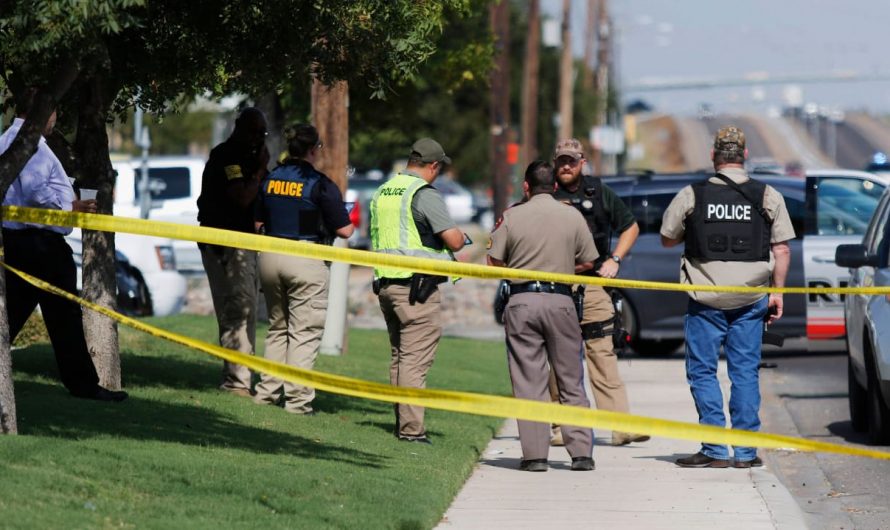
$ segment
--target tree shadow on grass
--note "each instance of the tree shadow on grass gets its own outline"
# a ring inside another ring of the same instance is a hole
[[[156,441],[208,447],[237,449],[266,454],[279,454],[298,457],[346,462],[364,467],[379,468],[385,467],[385,458],[379,455],[350,448],[318,443],[308,438],[291,433],[247,425],[230,416],[199,406],[148,399],[132,396],[122,403],[109,403],[78,399],[69,396],[61,385],[30,381],[17,381],[15,386],[20,432],[27,435],[80,439],[104,435],[143,441]]]

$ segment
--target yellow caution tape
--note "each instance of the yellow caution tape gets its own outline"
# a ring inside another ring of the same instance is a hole
[[[322,260],[342,262],[363,266],[395,268],[442,276],[458,276],[466,278],[524,280],[593,285],[631,289],[678,291],[749,293],[889,295],[890,287],[850,287],[842,288],[820,287],[759,287],[694,285],[634,280],[610,279],[488,266],[483,265],[385,254],[309,243],[226,230],[164,222],[93,214],[4,206],[3,218],[12,221],[71,227],[111,232],[120,232],[192,241],[265,252],[272,252]]]
[[[513,398],[454,391],[399,387],[289,366],[221,347],[154,327],[106,308],[84,300],[1,262],[3,266],[37,287],[66,298],[126,325],[160,338],[205,352],[217,357],[294,383],[337,394],[396,403],[402,403],[456,412],[532,421],[606,429],[701,442],[739,446],[825,452],[890,460],[890,453],[781,435],[730,429],[607,411]]]

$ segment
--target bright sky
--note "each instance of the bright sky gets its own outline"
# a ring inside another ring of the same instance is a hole
[[[632,85],[648,78],[738,78],[752,72],[766,72],[772,75],[817,74],[845,71],[890,76],[890,45],[887,41],[890,6],[888,0],[742,0],[734,2],[716,2],[712,0],[611,0],[609,4],[619,35],[619,74],[624,85]],[[693,114],[701,103],[709,103],[718,111],[762,109],[782,105],[784,87],[780,85],[719,89],[625,94],[626,98],[642,97],[661,110]],[[801,85],[804,101],[847,109],[865,109],[890,113],[890,80],[882,81],[838,83],[815,83]],[[581,52],[587,0],[572,0],[576,55]],[[543,13],[560,17],[562,0],[542,0]]]

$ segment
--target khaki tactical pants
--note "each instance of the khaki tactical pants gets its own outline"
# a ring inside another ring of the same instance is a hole
[[[264,252],[259,254],[259,274],[270,321],[269,329],[265,343],[265,359],[300,368],[312,369],[316,360],[324,329],[328,299],[329,267],[324,261]],[[311,403],[315,396],[315,389],[288,382],[266,374],[261,374],[254,399],[257,403],[276,403],[281,400],[286,411],[298,414],[305,414],[312,411]]]
[[[255,351],[255,332],[257,297],[257,252],[222,246],[200,245],[202,260],[207,275],[219,331],[219,342],[222,347],[253,355]],[[224,361],[220,388],[227,390],[251,390],[251,373],[245,366]]]
[[[584,342],[588,373],[596,408],[603,410],[627,413],[629,409],[626,388],[619,374],[617,358],[611,336],[591,339]],[[615,312],[609,294],[599,286],[586,286],[582,324],[593,322],[601,322],[612,318]],[[613,442],[618,442],[630,436],[628,433],[612,432]],[[554,383],[551,375],[551,396],[553,401],[557,401],[554,392]]]
[[[391,347],[390,381],[392,385],[413,388],[425,388],[428,371],[434,362],[437,346],[442,333],[441,310],[441,293],[437,290],[422,304],[409,305],[409,287],[400,285],[387,285],[381,289],[378,298],[387,326]],[[424,418],[424,407],[398,404],[395,406],[396,426],[397,436],[416,437],[425,435]]]

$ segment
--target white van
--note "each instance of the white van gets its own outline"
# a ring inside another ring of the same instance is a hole
[[[205,158],[189,156],[157,156],[148,158],[148,167],[149,187],[152,197],[149,219],[189,225],[198,225],[197,217],[198,211],[197,200],[201,190],[203,168],[205,164]],[[118,172],[115,189],[114,212],[118,216],[139,218],[140,214],[139,188],[142,161],[138,157],[113,162],[114,169]],[[172,240],[178,271],[195,272],[203,271],[203,266],[197,244],[192,241]]]

